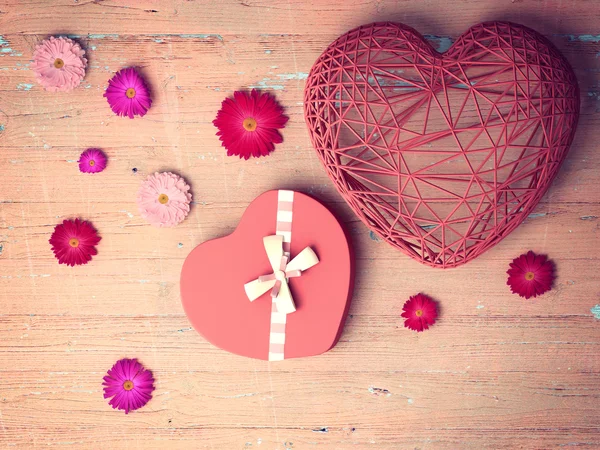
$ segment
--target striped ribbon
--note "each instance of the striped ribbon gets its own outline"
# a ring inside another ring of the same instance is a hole
[[[283,251],[289,253],[290,251],[292,232],[293,207],[294,192],[286,190],[278,190],[277,219],[276,234],[283,236]],[[272,303],[270,327],[269,350],[268,361],[279,361],[284,359],[285,334],[286,322],[286,313],[278,312],[276,298],[272,298]]]

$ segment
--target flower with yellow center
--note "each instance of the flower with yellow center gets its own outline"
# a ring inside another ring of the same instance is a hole
[[[74,248],[75,248],[79,247],[79,240],[77,238],[73,238],[69,240],[69,245]]]
[[[419,309],[415,311],[415,314],[417,317],[421,317],[423,314],[423,310]]]
[[[251,132],[255,131],[257,127],[257,123],[255,119],[251,117],[249,117],[243,120],[243,128],[247,131]]]
[[[134,88],[129,88],[128,90],[127,88],[126,94],[127,98],[132,99],[136,96],[136,92]]]
[[[124,390],[129,391],[133,389],[134,385],[132,381],[128,380],[126,380],[123,384],[123,388]]]
[[[532,281],[535,277],[535,273],[530,271],[525,274],[525,279],[529,281]]]
[[[63,68],[65,64],[63,60],[59,58],[56,58],[53,65],[57,69],[61,69]]]
[[[169,197],[165,194],[160,194],[158,198],[158,200],[160,204],[164,204],[168,203],[169,199]]]

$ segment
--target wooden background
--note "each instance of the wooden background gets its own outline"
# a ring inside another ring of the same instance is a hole
[[[310,0],[0,0],[0,447],[280,449],[579,448],[600,448],[600,342],[599,229],[600,155],[600,3],[596,0],[468,0],[462,1]],[[424,33],[441,51],[473,23],[494,19],[512,20],[535,28],[554,42],[574,66],[581,88],[581,117],[574,145],[554,185],[525,223],[495,248],[465,266],[447,272],[422,266],[375,238],[341,200],[319,164],[303,122],[302,91],[311,64],[332,40],[352,27],[377,20],[401,21]],[[292,187],[324,201],[350,229],[357,256],[356,288],[345,331],[337,347],[323,356],[274,364],[241,358],[216,349],[191,329],[180,304],[178,279],[184,258],[200,242],[232,232],[250,201],[265,190]],[[222,100],[236,89],[258,87],[275,93],[291,117],[281,146],[268,158],[246,161],[226,157],[211,123]],[[86,49],[90,67],[82,86],[70,94],[44,92],[35,82],[29,63],[36,43],[51,34],[74,35]],[[187,221],[173,229],[154,229],[141,219],[134,204],[138,186],[148,173],[170,169],[187,177],[193,188],[194,204]],[[121,357],[138,357],[156,376],[154,399],[144,409],[128,415],[112,410],[102,396],[101,380],[107,369]],[[113,72],[128,65],[141,66],[155,93],[154,105],[146,117],[132,121],[114,116],[102,95]],[[56,223],[77,216],[93,221],[102,236],[98,255],[88,267],[59,267],[47,241]],[[509,293],[505,272],[511,259],[530,249],[548,253],[557,263],[558,279],[552,292],[529,302]],[[407,297],[422,290],[441,302],[441,319],[430,331],[418,335],[403,328],[399,313]],[[92,146],[104,148],[110,159],[106,172],[95,176],[79,174],[76,162],[81,151]]]

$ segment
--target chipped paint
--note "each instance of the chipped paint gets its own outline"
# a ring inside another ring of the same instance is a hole
[[[313,429],[312,432],[321,433],[327,433],[329,432],[328,427],[323,427],[321,428]]]
[[[580,219],[583,220],[595,220],[599,217],[598,216],[592,215],[589,215],[585,216],[581,216]]]
[[[154,38],[157,38],[153,41],[161,43],[165,41],[162,38],[178,37],[186,39],[191,39],[206,40],[215,39],[223,42],[224,38],[219,34],[180,34],[176,35],[170,34],[166,34],[153,34],[147,35]]]
[[[590,309],[591,312],[595,318],[595,319],[600,320],[600,304],[598,304],[596,305]]]
[[[278,74],[277,77],[283,80],[306,80],[308,77],[308,73],[302,72],[298,72],[296,73],[282,74]]]
[[[183,38],[199,39],[203,40],[208,39],[216,39],[222,42],[224,41],[223,37],[219,34],[181,34],[180,37]]]
[[[557,214],[557,212],[548,212],[544,213],[533,213],[528,215],[527,218],[532,219],[538,218],[541,217],[549,216]]]
[[[369,235],[370,239],[376,242],[380,242],[381,240],[377,235],[375,232],[371,231],[370,230]]]
[[[3,132],[5,130],[5,126],[4,124],[0,124],[0,132]]]
[[[178,248],[183,248],[183,243],[178,243]]]
[[[452,45],[454,41],[451,37],[432,35],[424,35],[425,39],[429,41],[434,47],[438,52],[443,53],[447,51]]]
[[[25,83],[20,83],[16,86],[17,88],[17,90],[21,90],[28,91],[32,89],[33,88],[33,84]]]
[[[265,50],[265,54],[271,54],[272,52],[272,50]]]
[[[372,394],[377,396],[381,396],[383,395],[387,397],[392,396],[391,392],[387,389],[370,386],[367,390]]]
[[[259,81],[255,84],[254,85],[250,85],[249,88],[260,89],[285,90],[285,86],[281,84],[275,84],[272,82],[274,81],[269,78],[264,78],[263,80]]]
[[[119,34],[89,34],[86,36],[90,39],[97,39],[114,38],[118,38],[119,36]]]
[[[582,42],[593,42],[595,43],[600,42],[600,35],[596,35],[584,34],[585,35],[581,35],[577,36],[573,39],[570,38],[570,40],[576,40]]]

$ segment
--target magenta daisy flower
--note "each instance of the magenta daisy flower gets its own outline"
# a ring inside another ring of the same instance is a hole
[[[45,90],[54,92],[59,91],[69,91],[78,86],[85,75],[85,70],[87,62],[85,56],[85,51],[75,42],[70,39],[63,37],[50,37],[37,45],[33,57],[33,63],[31,67],[35,74],[38,83],[42,85]]]
[[[103,152],[99,149],[91,148],[84,151],[80,156],[78,161],[79,165],[79,170],[84,173],[97,173],[103,171],[106,167],[107,163],[107,159]]]
[[[141,215],[153,225],[160,227],[172,227],[182,222],[190,211],[190,203],[192,199],[192,195],[189,191],[190,187],[183,178],[170,172],[162,172],[148,176],[147,180],[143,182],[138,193],[138,205]]]
[[[149,90],[144,80],[138,73],[135,68],[126,68],[119,71],[109,80],[109,84],[104,94],[113,112],[120,116],[127,116],[132,119],[135,115],[144,116],[150,107],[152,102]]]
[[[121,359],[115,363],[104,378],[104,398],[111,398],[109,404],[115,409],[124,410],[126,414],[130,411],[136,410],[146,405],[152,397],[151,393],[154,391],[152,372],[146,369],[135,359]]]

